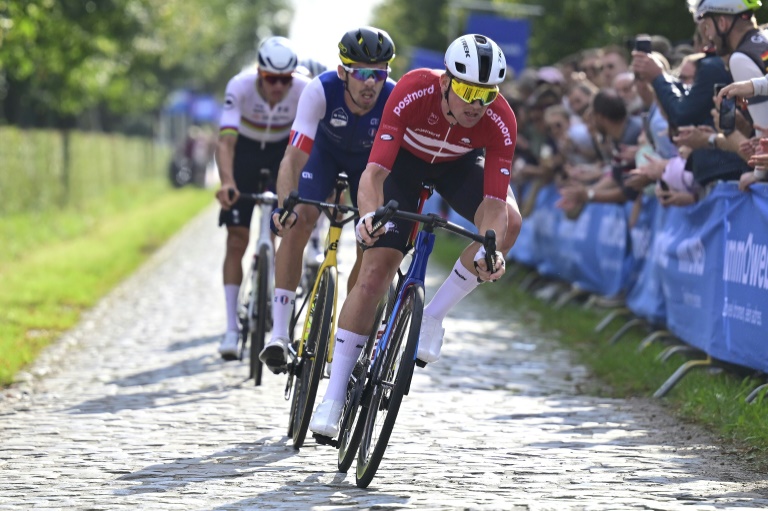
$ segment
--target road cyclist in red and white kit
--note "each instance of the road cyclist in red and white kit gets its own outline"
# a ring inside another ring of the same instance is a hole
[[[369,334],[377,304],[387,291],[404,256],[412,222],[395,219],[386,232],[372,232],[372,217],[375,210],[393,198],[402,210],[415,211],[423,180],[428,180],[456,212],[473,223],[481,233],[492,228],[497,234],[496,268],[486,268],[482,246],[474,242],[464,250],[446,279],[424,310],[417,355],[422,362],[429,363],[438,360],[444,332],[442,321],[450,309],[477,287],[479,281],[495,281],[505,273],[504,257],[516,240],[522,222],[518,207],[509,186],[517,130],[516,119],[507,101],[500,95],[498,86],[506,77],[506,60],[498,45],[486,36],[472,34],[458,37],[445,52],[445,71],[425,69],[411,70],[399,80],[389,99],[366,167],[359,184],[358,205],[361,217],[356,227],[357,239],[370,248],[364,251],[359,274],[340,311],[331,377],[323,400],[316,408],[309,427],[315,433],[333,438],[337,435],[349,378]]]
[[[334,190],[337,177],[342,172],[347,173],[352,203],[356,206],[358,182],[367,162],[386,103],[395,83],[389,76],[389,64],[395,55],[395,44],[385,31],[372,27],[360,27],[343,34],[338,46],[341,63],[336,69],[321,74],[308,85],[300,100],[289,143],[279,169],[277,192],[280,205],[293,190],[298,190],[300,198],[318,201],[325,201]],[[273,328],[271,337],[260,355],[261,361],[276,374],[284,371],[288,360],[289,326],[302,269],[302,254],[320,214],[315,206],[298,204],[284,226],[279,223],[280,209],[273,214],[273,227],[282,238],[275,256],[275,287],[273,305]],[[360,249],[348,282],[353,283],[359,266]]]
[[[278,167],[286,148],[291,125],[295,119],[299,97],[310,80],[295,71],[298,63],[297,56],[286,37],[269,37],[259,45],[258,64],[237,74],[228,82],[220,123],[220,130],[216,153],[221,185],[215,195],[221,206],[219,225],[227,225],[227,236],[223,275],[227,321],[226,331],[219,347],[219,352],[226,361],[238,359],[239,325],[237,313],[237,297],[243,277],[242,260],[249,243],[250,225],[255,203],[251,201],[238,201],[240,192],[260,193],[258,186],[260,169],[269,167],[274,183],[277,178]]]

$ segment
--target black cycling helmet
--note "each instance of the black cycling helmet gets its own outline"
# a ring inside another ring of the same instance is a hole
[[[339,56],[343,64],[361,63],[365,64],[382,63],[389,63],[395,56],[395,46],[390,36],[386,31],[373,27],[363,27],[347,32],[342,38],[338,45],[339,49]]]

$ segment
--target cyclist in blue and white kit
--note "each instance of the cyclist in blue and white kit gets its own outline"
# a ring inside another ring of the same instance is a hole
[[[238,201],[239,192],[260,193],[258,186],[260,169],[269,168],[274,182],[277,176],[278,167],[287,145],[290,128],[295,118],[299,97],[310,79],[294,72],[299,61],[288,40],[282,37],[270,37],[260,45],[258,53],[258,68],[245,70],[234,77],[228,83],[220,123],[220,131],[216,154],[221,184],[216,196],[221,206],[219,225],[226,225],[228,231],[223,273],[227,318],[226,332],[218,350],[224,360],[238,359],[239,325],[237,314],[237,298],[243,277],[242,260],[249,242],[249,232],[254,203],[250,201]]]
[[[372,27],[363,27],[345,33],[339,44],[341,65],[336,69],[321,74],[310,82],[300,99],[296,119],[291,130],[290,141],[280,165],[277,186],[280,205],[292,190],[297,190],[301,198],[325,201],[333,191],[337,176],[342,172],[348,175],[352,202],[355,206],[359,179],[365,167],[381,118],[384,106],[395,84],[388,76],[390,62],[395,56],[394,43],[385,31]],[[285,227],[276,222],[279,212],[273,213],[273,224],[282,238],[275,257],[275,296],[273,302],[273,328],[270,340],[260,354],[260,359],[275,373],[282,372],[286,366],[289,341],[288,329],[297,287],[301,278],[303,252],[320,212],[313,206],[299,204]],[[353,284],[359,265],[360,253],[358,248],[358,256],[349,279]]]

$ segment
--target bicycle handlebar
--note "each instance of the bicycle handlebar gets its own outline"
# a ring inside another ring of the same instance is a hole
[[[249,200],[259,204],[273,203],[277,201],[277,195],[269,191],[257,194],[240,192],[239,199]],[[234,197],[234,189],[228,189],[228,195],[231,201]]]
[[[487,230],[484,236],[466,229],[445,219],[438,215],[433,213],[427,214],[422,214],[399,210],[399,206],[398,202],[394,200],[390,200],[387,204],[378,208],[374,214],[372,221],[373,223],[372,227],[374,232],[392,218],[395,217],[424,224],[431,230],[437,227],[444,229],[482,244],[486,251],[485,258],[487,268],[492,270],[495,266],[496,244],[496,232],[492,229]]]
[[[281,222],[284,226],[284,221],[293,211],[297,204],[305,204],[312,205],[323,211],[336,210],[343,214],[352,213],[357,217],[358,211],[357,207],[349,206],[344,204],[332,203],[301,198],[295,190],[290,192],[289,196],[284,199],[283,206],[284,212],[280,219]]]

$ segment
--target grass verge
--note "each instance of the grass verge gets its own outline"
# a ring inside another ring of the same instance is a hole
[[[40,351],[63,332],[75,325],[83,311],[91,307],[120,281],[136,269],[157,248],[196,214],[212,202],[210,190],[190,189],[174,190],[160,180],[147,184],[127,186],[113,191],[82,209],[5,217],[0,217],[0,239],[9,240],[0,247],[0,386],[8,386],[21,369],[34,360]]]
[[[669,345],[657,341],[638,351],[639,346],[650,332],[641,328],[631,329],[614,343],[609,342],[627,319],[615,319],[599,334],[594,329],[608,313],[607,309],[585,309],[582,304],[574,302],[556,310],[552,303],[537,299],[529,292],[521,289],[522,275],[510,275],[514,270],[510,265],[507,275],[496,284],[479,286],[478,291],[500,307],[515,311],[525,325],[532,325],[541,331],[554,334],[562,344],[576,354],[578,360],[591,371],[593,378],[584,392],[616,398],[651,397],[688,358],[703,358],[703,355],[677,354],[662,362],[656,359]],[[766,425],[768,401],[761,396],[751,403],[744,401],[748,394],[764,381],[759,375],[731,367],[716,366],[691,370],[661,398],[668,409],[680,419],[703,425],[721,439],[725,448],[734,450],[746,461],[752,462],[759,471],[768,470],[768,429]],[[465,244],[451,234],[439,233],[440,241],[435,244],[434,261],[450,268]]]

